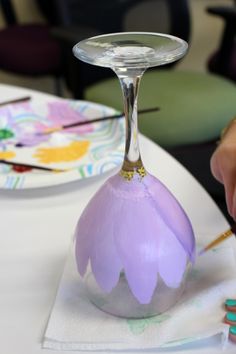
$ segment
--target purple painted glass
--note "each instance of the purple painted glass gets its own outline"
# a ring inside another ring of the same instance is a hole
[[[116,315],[126,317],[140,317],[149,316],[163,312],[176,303],[183,291],[187,272],[195,257],[195,241],[191,224],[185,212],[173,195],[160,181],[145,170],[140,155],[138,141],[137,112],[137,95],[139,81],[146,68],[171,62],[183,56],[187,48],[187,44],[178,38],[161,34],[128,32],[94,37],[79,43],[74,47],[74,54],[82,60],[96,65],[111,67],[119,77],[124,98],[124,109],[126,117],[126,140],[124,161],[120,173],[108,179],[91,200],[80,217],[75,233],[76,239],[76,258],[78,270],[81,276],[85,276],[90,299],[97,306],[103,310]]]

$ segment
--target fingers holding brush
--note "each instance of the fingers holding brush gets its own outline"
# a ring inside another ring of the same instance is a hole
[[[227,204],[228,210],[231,214],[233,210],[233,198],[235,189],[236,173],[236,162],[235,158],[236,154],[236,143],[232,145],[225,145],[223,142],[216,150],[212,156],[211,161],[211,170],[213,175],[218,181],[224,185]]]
[[[223,138],[220,144],[213,154],[210,161],[211,170],[213,175],[218,181],[224,185],[226,201],[229,214],[236,220],[236,158],[235,160],[236,152],[236,124],[234,123],[229,129]]]
[[[234,171],[227,169],[223,174],[223,181],[225,192],[225,197],[228,211],[231,216],[235,221],[236,219],[236,170]]]

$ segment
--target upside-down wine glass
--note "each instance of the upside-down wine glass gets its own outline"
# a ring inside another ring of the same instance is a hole
[[[173,62],[183,56],[187,49],[187,43],[176,37],[164,34],[140,32],[124,32],[97,36],[81,41],[73,49],[75,56],[84,62],[113,69],[120,81],[123,95],[126,124],[126,139],[124,161],[120,172],[109,178],[90,201],[81,216],[75,232],[76,242],[75,250],[78,272],[85,278],[89,299],[99,308],[113,315],[130,318],[140,318],[162,313],[175,304],[183,292],[187,272],[195,257],[195,240],[190,221],[179,203],[167,188],[156,178],[147,172],[141,160],[138,139],[137,110],[137,98],[139,83],[144,72],[148,68]]]

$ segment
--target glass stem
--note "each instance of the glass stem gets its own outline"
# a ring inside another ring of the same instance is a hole
[[[140,154],[138,136],[138,129],[137,104],[139,84],[144,70],[139,70],[141,71],[137,73],[136,71],[134,75],[126,75],[117,71],[116,72],[120,81],[123,95],[124,109],[125,116],[126,122],[126,134],[125,153],[122,171],[135,173],[136,171],[142,169],[143,165]]]

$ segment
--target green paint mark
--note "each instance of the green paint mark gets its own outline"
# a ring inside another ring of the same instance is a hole
[[[11,138],[15,135],[14,134],[11,130],[5,129],[0,129],[0,140],[9,139],[7,138]]]
[[[166,320],[170,318],[170,316],[166,314],[162,314],[164,315],[161,315],[149,318],[139,319],[128,319],[127,322],[130,330],[133,334],[138,335],[142,333],[151,325],[160,324]]]
[[[85,172],[84,174],[83,166],[79,168],[79,172],[82,178],[85,178]]]
[[[201,273],[198,269],[192,269],[188,277],[188,280],[194,281],[194,280],[198,279]]]
[[[20,177],[16,177],[14,184],[12,188],[15,189],[17,188],[18,183],[20,179]]]
[[[202,308],[202,304],[201,300],[193,298],[194,299],[189,299],[186,303],[186,305],[194,306],[196,308],[200,308],[198,309]]]

